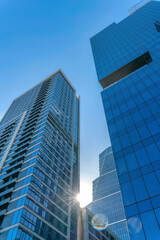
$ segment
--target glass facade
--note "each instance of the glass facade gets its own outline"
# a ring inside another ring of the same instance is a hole
[[[76,92],[61,70],[60,70],[31,89],[13,101],[11,105],[0,124],[0,239],[9,240],[21,239],[30,240],[35,239],[60,240],[77,239],[77,225],[79,210],[79,204],[74,202],[75,196],[79,191],[79,97],[76,97]]]
[[[130,240],[127,224],[122,197],[117,174],[114,157],[113,156],[112,148],[110,147],[105,150],[99,155],[99,169],[100,175],[97,179],[93,181],[93,200],[87,207],[94,215],[99,214],[104,214],[108,221],[108,226],[120,239],[125,240]]]
[[[159,29],[160,15],[160,1],[151,1],[129,16],[118,24],[114,23],[102,31],[91,39],[92,48],[99,81],[103,87],[102,98],[112,146],[116,166],[126,215],[131,239],[138,240],[156,240],[160,239],[160,141],[160,33]]]
[[[119,237],[118,237],[108,228],[102,231],[100,231],[93,227],[92,221],[93,217],[93,214],[89,211],[87,207],[82,209],[81,208],[80,217],[80,226],[81,226],[79,230],[79,236],[80,236],[79,240],[120,240]]]

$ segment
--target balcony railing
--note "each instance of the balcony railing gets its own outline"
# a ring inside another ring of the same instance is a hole
[[[4,200],[0,201],[0,207],[2,207],[4,205],[8,204],[10,200],[10,197]]]
[[[4,181],[6,181],[6,179],[12,176],[14,179],[15,175],[16,177],[20,170],[20,168],[17,169],[7,174],[6,173],[2,179]]]
[[[4,188],[7,187],[11,187],[16,183],[17,179],[18,178],[15,178],[11,180],[6,183],[5,183],[1,185],[0,186],[0,192],[3,192]]]
[[[10,194],[13,190],[15,188],[12,187],[0,193],[0,197]]]
[[[5,216],[6,210],[6,209],[2,210],[0,212],[0,216],[1,218],[4,214]]]

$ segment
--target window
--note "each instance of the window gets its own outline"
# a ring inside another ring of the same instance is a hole
[[[146,146],[146,149],[148,154],[151,161],[152,162],[160,160],[160,153],[158,149],[155,144],[151,144],[151,145]]]
[[[160,22],[156,21],[155,26],[157,31],[160,32]]]
[[[152,206],[150,200],[144,200],[146,201],[139,202],[138,205],[139,212],[142,213],[152,209]]]
[[[125,207],[125,211],[127,219],[129,217],[135,216],[133,215],[138,214],[138,211],[137,206],[138,205],[135,204],[131,205],[127,207]]]
[[[129,172],[130,171],[137,169],[138,167],[137,161],[135,157],[134,153],[130,153],[129,155],[125,156],[126,161]]]
[[[144,180],[148,191],[151,198],[152,197],[158,195],[160,191],[160,185],[158,181],[154,172],[153,173],[149,173],[151,174],[144,175]]]
[[[126,164],[124,158],[120,158],[115,160],[116,162],[117,171],[119,175],[125,174],[127,171]]]
[[[137,158],[138,162],[140,166],[141,167],[146,165],[149,164],[149,160],[147,155],[144,149],[142,149],[144,148],[140,149],[136,151],[135,150],[135,154]]]
[[[156,239],[160,239],[160,233],[159,228],[155,215],[153,211],[151,211],[141,214],[142,223],[144,228],[145,233],[147,237],[147,240],[153,240],[153,238]],[[153,234],[153,230],[154,228],[154,232]]]
[[[148,198],[148,196],[144,183],[142,178],[138,178],[134,180],[133,179],[132,183],[136,199],[138,201],[144,200],[144,199]]]
[[[125,206],[128,205],[135,203],[135,200],[131,184],[132,183],[128,182],[126,183],[121,185],[121,189],[123,197],[124,204]]]

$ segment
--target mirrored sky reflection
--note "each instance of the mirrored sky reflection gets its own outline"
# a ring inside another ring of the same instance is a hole
[[[40,0],[16,1],[4,0],[0,2],[0,20],[1,24],[0,49],[0,63],[1,67],[0,74],[0,117],[2,117],[13,99],[45,78],[60,68],[62,69],[74,86],[81,97],[81,175],[82,186],[86,182],[88,187],[86,204],[91,200],[92,182],[98,175],[98,156],[104,149],[110,145],[100,94],[101,88],[98,82],[93,61],[89,39],[91,37],[110,24],[114,21],[118,22],[127,16],[127,10],[138,2],[134,0],[120,0],[122,1],[114,0],[110,1],[102,0],[72,0],[68,1],[64,0],[55,1],[51,0],[45,1]]]

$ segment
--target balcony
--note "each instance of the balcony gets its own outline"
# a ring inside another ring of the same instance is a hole
[[[29,133],[19,139],[19,143],[24,140],[28,140],[26,139],[30,140],[31,137],[31,133]]]
[[[1,145],[0,143],[0,152],[3,147],[4,147],[5,143],[4,141]]]
[[[31,128],[28,130],[29,129],[25,130],[24,131],[21,135],[22,136],[26,135],[27,134],[31,134],[33,132],[34,128],[33,126],[32,128]]]
[[[11,128],[15,125],[16,121],[14,122],[6,127],[5,126],[5,130],[7,130]]]
[[[33,107],[31,112],[33,112],[34,110],[34,112],[41,109],[42,108],[42,104],[39,104]]]
[[[29,125],[36,123],[36,119],[32,120],[27,121],[27,125],[26,123],[25,127],[31,126]]]
[[[25,154],[26,150],[27,149],[23,149],[21,150],[12,156],[12,159],[14,159],[21,156],[21,155]]]
[[[10,135],[11,131],[8,132],[7,133],[3,134],[0,136],[0,140],[2,140],[6,138]],[[0,141],[0,142],[2,142]]]
[[[37,105],[42,104],[43,104],[44,100],[44,96],[43,98],[40,98],[40,100],[36,100],[36,101],[33,107],[34,109]]]
[[[24,132],[30,130],[30,129],[34,129],[36,124],[36,123],[37,122],[33,123],[27,126],[25,126],[24,131]]]
[[[14,187],[10,188],[0,193],[0,197],[5,196],[6,196],[10,195],[13,191],[14,188],[12,188]]]
[[[29,143],[29,140],[28,142],[23,144],[19,146],[16,147],[18,148],[15,148],[14,152],[16,153],[28,147]]]
[[[6,213],[6,209],[2,210],[0,212],[0,217],[4,216]]]
[[[8,182],[1,185],[0,186],[0,192],[3,192],[7,186],[8,188],[14,186],[17,180],[17,178],[16,178],[14,179],[13,179],[9,181]]]
[[[30,116],[29,117],[27,121],[28,122],[32,121],[33,120],[37,121],[39,114],[35,114],[33,117],[32,115]]]
[[[22,146],[26,143],[29,143],[30,142],[30,138],[25,139],[24,141],[20,141],[17,145],[17,147]]]
[[[17,162],[19,162],[23,160],[25,156],[25,153],[21,155],[16,158],[15,158],[9,162],[10,167],[11,166],[15,164]]]
[[[7,138],[3,138],[0,142],[0,144],[4,144],[2,143],[6,142]]]
[[[0,208],[2,208],[3,206],[3,208],[7,206],[10,201],[10,197],[6,199],[1,201],[0,202]]]
[[[20,168],[17,169],[7,174],[5,174],[5,175],[2,179],[3,181],[7,181],[5,180],[9,179],[9,177],[15,178],[15,176],[16,178],[20,170]]]
[[[32,116],[40,113],[40,110],[35,109],[34,111],[34,108],[31,112],[30,116]]]
[[[22,165],[23,161],[20,161],[16,163],[6,169],[7,174],[8,173],[14,168],[19,166],[20,167]]]

